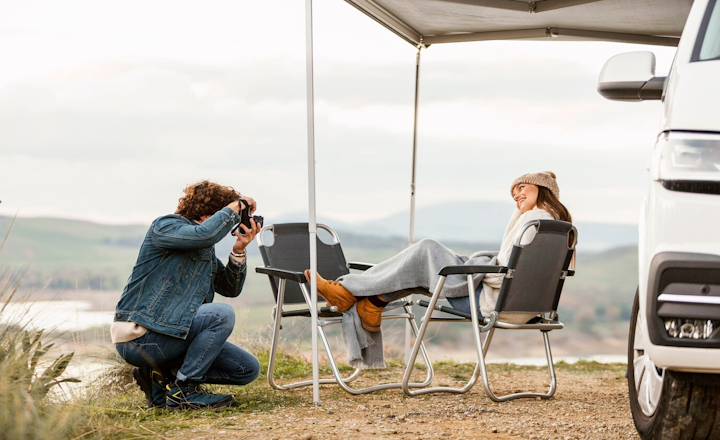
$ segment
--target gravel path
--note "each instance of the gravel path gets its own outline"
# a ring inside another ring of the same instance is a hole
[[[400,390],[389,390],[361,396],[349,396],[335,387],[321,386],[321,406],[305,403],[287,408],[278,408],[270,412],[247,413],[213,420],[173,434],[172,438],[189,439],[241,438],[274,439],[426,439],[633,439],[638,438],[630,414],[623,365],[584,367],[565,366],[557,370],[558,390],[551,400],[525,399],[496,404],[486,397],[480,382],[466,395],[436,394],[407,399]],[[519,389],[545,391],[549,381],[545,371],[519,367],[507,368],[491,366],[491,382],[499,393],[513,392]],[[434,384],[462,386],[457,376],[468,373],[469,368],[466,364],[461,372],[455,367],[438,367]],[[386,370],[367,372],[374,380],[387,381],[402,375],[401,367],[392,367]],[[311,401],[311,389],[288,391]]]

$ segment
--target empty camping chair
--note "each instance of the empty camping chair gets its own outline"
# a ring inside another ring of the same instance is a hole
[[[342,389],[351,394],[361,394],[388,388],[400,388],[404,385],[400,382],[383,384],[359,389],[352,388],[348,384],[359,376],[360,370],[356,369],[350,376],[343,378],[340,373],[324,330],[325,326],[342,323],[342,314],[337,312],[337,307],[319,307],[311,304],[310,286],[303,272],[310,267],[309,232],[307,223],[271,224],[263,228],[258,237],[258,243],[265,267],[257,267],[256,272],[268,275],[276,303],[273,313],[274,327],[268,370],[268,382],[274,389],[283,390],[312,385],[312,380],[298,382],[282,385],[275,382],[274,375],[276,357],[282,320],[291,317],[311,318],[310,307],[318,307],[318,332],[329,360],[334,378],[320,380],[321,384],[337,383]],[[374,265],[363,263],[353,263],[347,264],[337,234],[327,226],[318,223],[317,228],[328,232],[333,242],[328,244],[317,238],[317,256],[318,272],[328,279],[334,279],[349,273],[349,269],[366,270]],[[411,309],[412,302],[402,300],[392,303],[386,307],[386,311],[401,310],[401,313],[387,313],[383,315],[383,321],[390,319],[407,319],[415,336],[418,331]],[[427,370],[427,377],[423,383],[406,383],[406,387],[411,388],[427,386],[432,380],[433,371],[423,345],[419,344],[418,351],[422,354]],[[285,305],[305,304],[307,308],[291,310],[286,310]],[[266,243],[264,239],[267,232],[272,232],[274,242]]]
[[[406,367],[403,384],[408,383],[420,345],[430,322],[472,322],[478,361],[470,381],[462,388],[436,387],[413,390],[408,386],[402,386],[406,395],[417,395],[436,392],[465,393],[474,385],[480,374],[485,391],[490,399],[497,402],[526,397],[551,398],[556,391],[556,380],[548,332],[564,328],[558,320],[557,308],[565,277],[574,275],[574,271],[568,268],[574,253],[577,236],[577,230],[568,222],[552,220],[535,220],[525,224],[514,244],[507,266],[488,265],[448,266],[439,271],[440,279],[429,302],[420,300],[419,305],[429,307],[422,321],[418,336]],[[489,384],[485,358],[496,328],[514,330],[538,330],[542,333],[550,378],[550,390],[546,393],[518,392],[502,396],[495,395]],[[478,273],[505,273],[495,310],[490,316],[479,319],[478,307],[471,276]],[[467,279],[471,313],[465,313],[452,308],[438,305],[444,283],[448,275],[466,275]],[[523,325],[503,321],[506,313],[520,313],[538,316]],[[529,228],[537,228],[537,233],[530,244],[521,245],[521,238]],[[432,315],[436,310],[448,313],[456,317],[436,318]],[[484,342],[481,337],[482,332],[488,334]]]

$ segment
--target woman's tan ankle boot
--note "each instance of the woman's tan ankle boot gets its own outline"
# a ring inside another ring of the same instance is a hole
[[[361,322],[362,327],[369,332],[378,332],[381,330],[382,314],[385,307],[388,303],[380,298],[379,296],[372,296],[370,297],[364,297],[359,300],[357,305],[357,309]]]
[[[339,312],[344,312],[350,309],[355,302],[357,302],[357,298],[339,283],[335,281],[324,280],[318,273],[317,275],[317,285],[318,292],[331,306],[337,306]],[[307,280],[311,280],[311,274],[309,269],[305,271],[305,276]]]

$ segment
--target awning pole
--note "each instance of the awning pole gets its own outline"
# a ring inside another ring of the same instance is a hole
[[[313,36],[312,13],[312,0],[306,0],[306,59],[307,103],[308,167],[309,220],[308,224],[310,245],[310,267],[312,279],[310,280],[311,292],[311,303],[310,307],[312,324],[311,332],[312,346],[313,404],[319,404],[318,336],[317,295],[317,231],[316,216],[315,159],[314,118],[314,86],[313,63]]]
[[[417,165],[417,141],[418,119],[419,95],[420,64],[421,58],[421,51],[424,46],[420,43],[418,47],[416,58],[415,88],[414,105],[413,136],[412,170],[411,183],[410,218],[410,224],[408,245],[411,246],[414,242],[415,216],[416,171]],[[406,321],[405,328],[405,343],[404,345],[405,359],[406,364],[409,360],[411,349],[411,341],[412,335],[410,322]]]
[[[409,245],[414,244],[415,212],[416,175],[417,161],[417,141],[418,119],[419,93],[419,88],[420,66],[422,45],[418,45],[418,49],[416,57],[415,89],[414,102],[413,136],[412,166],[411,185],[410,225],[409,236]]]

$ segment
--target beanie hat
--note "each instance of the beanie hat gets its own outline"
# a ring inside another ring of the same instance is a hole
[[[530,173],[521,176],[514,180],[511,186],[511,195],[515,187],[521,184],[531,184],[547,188],[555,197],[559,199],[559,187],[556,181],[556,175],[550,171],[544,171],[546,172]]]

